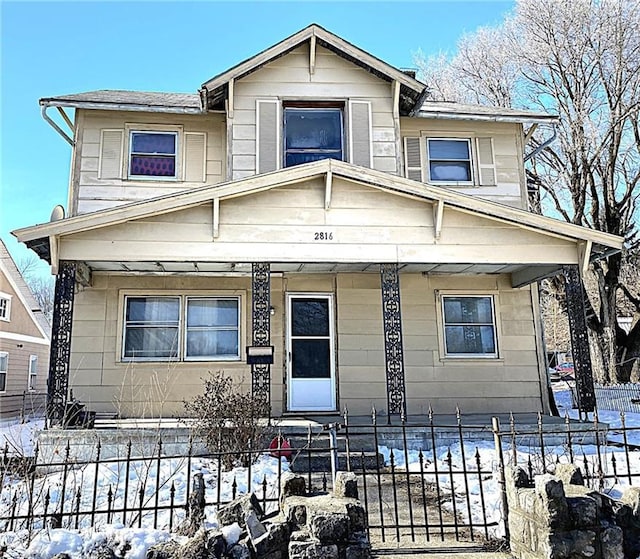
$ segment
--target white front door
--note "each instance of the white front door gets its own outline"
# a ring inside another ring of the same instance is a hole
[[[332,294],[287,294],[287,351],[288,411],[335,411],[336,407],[334,340],[333,298]]]

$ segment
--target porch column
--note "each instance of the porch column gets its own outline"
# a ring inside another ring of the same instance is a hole
[[[584,301],[585,294],[583,284],[577,266],[573,265],[563,267],[562,272],[565,284],[566,303],[569,322],[570,335],[576,382],[576,390],[578,402],[578,408],[580,412],[592,412],[595,408],[595,397],[592,368],[590,353]]]
[[[402,331],[400,292],[398,268],[397,264],[380,264],[382,303],[385,351],[387,401],[387,411],[389,423],[391,414],[401,414],[406,411],[404,365]]]
[[[252,342],[254,346],[270,346],[270,263],[252,263]],[[270,405],[270,364],[251,364],[252,394]]]
[[[73,310],[75,290],[76,263],[72,262],[60,262],[55,284],[53,315],[47,397],[47,417],[49,425],[61,425],[63,422],[68,391]]]

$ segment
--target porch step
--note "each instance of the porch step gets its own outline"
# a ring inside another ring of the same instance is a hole
[[[350,453],[350,464],[347,464],[347,452],[338,452],[338,470],[343,471],[349,470],[354,471],[369,470],[373,471],[384,465],[384,460],[383,456],[372,451],[367,452]],[[311,472],[331,472],[331,458],[329,452],[307,454],[305,451],[293,455],[291,465],[291,470],[298,473]]]

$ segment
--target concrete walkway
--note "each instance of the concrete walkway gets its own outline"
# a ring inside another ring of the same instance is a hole
[[[455,546],[434,542],[426,548],[423,546],[414,548],[407,546],[395,548],[390,547],[382,549],[375,549],[372,554],[375,559],[416,559],[420,558],[433,559],[443,559],[447,558],[456,559],[513,559],[514,556],[508,552],[492,551],[484,551],[477,544],[469,543],[456,542]]]

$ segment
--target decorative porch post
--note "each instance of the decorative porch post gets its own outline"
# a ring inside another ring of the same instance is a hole
[[[254,346],[270,346],[270,263],[252,263],[252,341]],[[252,394],[270,405],[270,364],[251,364]]]
[[[403,350],[401,311],[399,277],[397,264],[380,264],[385,352],[388,421],[390,424],[391,414],[401,414],[406,412],[404,363]]]
[[[49,371],[47,397],[47,417],[49,425],[61,425],[63,422],[68,393],[72,323],[75,289],[76,264],[72,262],[60,262],[55,285]]]
[[[569,322],[570,336],[576,381],[576,388],[579,412],[592,412],[596,407],[592,368],[589,346],[585,309],[583,284],[577,266],[563,266],[562,273],[565,284],[566,303]]]

